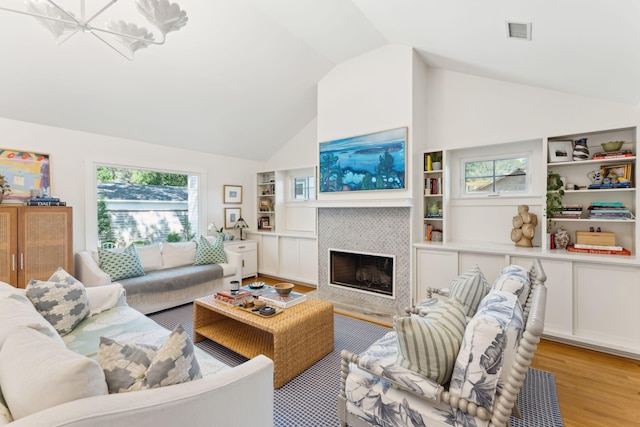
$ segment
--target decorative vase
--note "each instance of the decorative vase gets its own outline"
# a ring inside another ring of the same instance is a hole
[[[436,171],[441,170],[442,166],[441,167],[441,162],[436,161],[432,162],[433,171]]]
[[[587,138],[582,138],[574,141],[573,156],[573,161],[581,161],[589,159],[589,150],[587,144]]]
[[[570,235],[568,231],[562,226],[556,231],[555,236],[555,240],[556,248],[561,249],[566,249],[570,242]]]

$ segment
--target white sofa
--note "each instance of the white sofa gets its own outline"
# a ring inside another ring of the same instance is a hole
[[[124,303],[122,288],[118,285],[86,289],[91,312],[68,334],[61,338],[25,296],[25,292],[0,281],[0,360],[5,360],[5,366],[0,368],[0,426],[6,424],[11,427],[34,427],[85,426],[89,427],[142,426],[273,426],[273,362],[267,357],[260,355],[236,367],[228,367],[195,346],[195,352],[202,374],[202,378],[178,384],[138,391],[106,394],[106,385],[99,386],[100,376],[103,372],[95,361],[100,335],[116,340],[157,345],[163,342],[170,332]],[[16,347],[18,336],[26,331],[47,343],[38,347],[27,340],[22,345],[34,345],[32,350]],[[5,400],[17,412],[19,407],[22,416],[14,420],[2,404]],[[73,360],[74,368],[72,372],[65,371],[63,365]],[[85,378],[97,375],[97,380],[90,382]],[[88,384],[93,392],[85,391],[83,385]],[[20,356],[12,357],[20,350]],[[33,362],[40,357],[41,363]]]
[[[394,329],[358,356],[343,349],[341,390],[338,399],[338,414],[342,426],[359,427],[401,425],[409,427],[427,426],[432,427],[507,426],[511,412],[517,414],[516,401],[543,330],[546,298],[545,274],[537,258],[529,271],[516,265],[506,267],[491,287],[480,272],[460,276],[480,278],[468,287],[467,298],[451,298],[453,287],[449,290],[429,289],[430,294],[443,294],[447,299],[429,298],[410,311],[410,315],[394,322]],[[471,317],[465,317],[464,307],[474,298],[477,305]],[[432,378],[440,374],[448,359],[449,376],[437,381]],[[406,364],[408,355],[423,364],[418,369]],[[457,342],[449,337],[448,330],[459,330],[460,338]],[[399,350],[400,345],[411,348],[419,357]],[[399,324],[411,322],[410,327],[399,333]],[[455,313],[455,323],[451,320],[454,316],[444,313],[449,310]],[[413,336],[405,332],[410,329],[417,331]],[[473,293],[480,287],[485,288],[485,292]],[[430,323],[430,327],[419,327],[424,323]],[[427,338],[423,340],[415,339],[419,335]]]
[[[160,243],[136,247],[145,275],[117,281],[126,289],[128,305],[146,314],[192,302],[197,298],[215,293],[220,290],[230,288],[230,282],[236,280],[242,283],[242,254],[225,250],[227,263],[194,266],[197,246],[195,241],[174,243]],[[99,268],[98,251],[81,251],[76,254],[75,275],[85,286],[90,287],[107,285],[112,283],[110,276]],[[211,243],[214,238],[206,237]]]

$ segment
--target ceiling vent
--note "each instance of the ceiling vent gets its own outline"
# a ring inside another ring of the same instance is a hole
[[[509,39],[531,40],[531,23],[510,22],[506,22],[507,36]]]

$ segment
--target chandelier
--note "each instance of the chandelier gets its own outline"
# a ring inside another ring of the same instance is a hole
[[[171,3],[167,0],[135,0],[135,9],[157,30],[155,34],[146,28],[135,23],[120,20],[110,19],[101,25],[94,23],[100,15],[108,10],[120,0],[108,0],[103,4],[95,7],[96,0],[89,0],[90,6],[94,5],[95,9],[88,10],[85,4],[85,0],[76,0],[76,6],[79,2],[79,10],[71,10],[62,6],[64,0],[24,0],[24,11],[0,6],[1,10],[32,16],[50,31],[54,36],[59,46],[80,32],[89,33],[127,59],[133,60],[135,52],[151,45],[161,45],[165,43],[167,33],[178,30],[187,24],[188,18],[185,11],[176,3]],[[130,7],[134,0],[129,0]]]

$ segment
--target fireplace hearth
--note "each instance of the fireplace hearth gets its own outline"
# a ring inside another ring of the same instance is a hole
[[[363,292],[369,292],[391,298],[395,298],[394,288],[395,270],[395,257],[391,255],[329,249],[329,256],[330,286],[346,287],[355,290]]]

